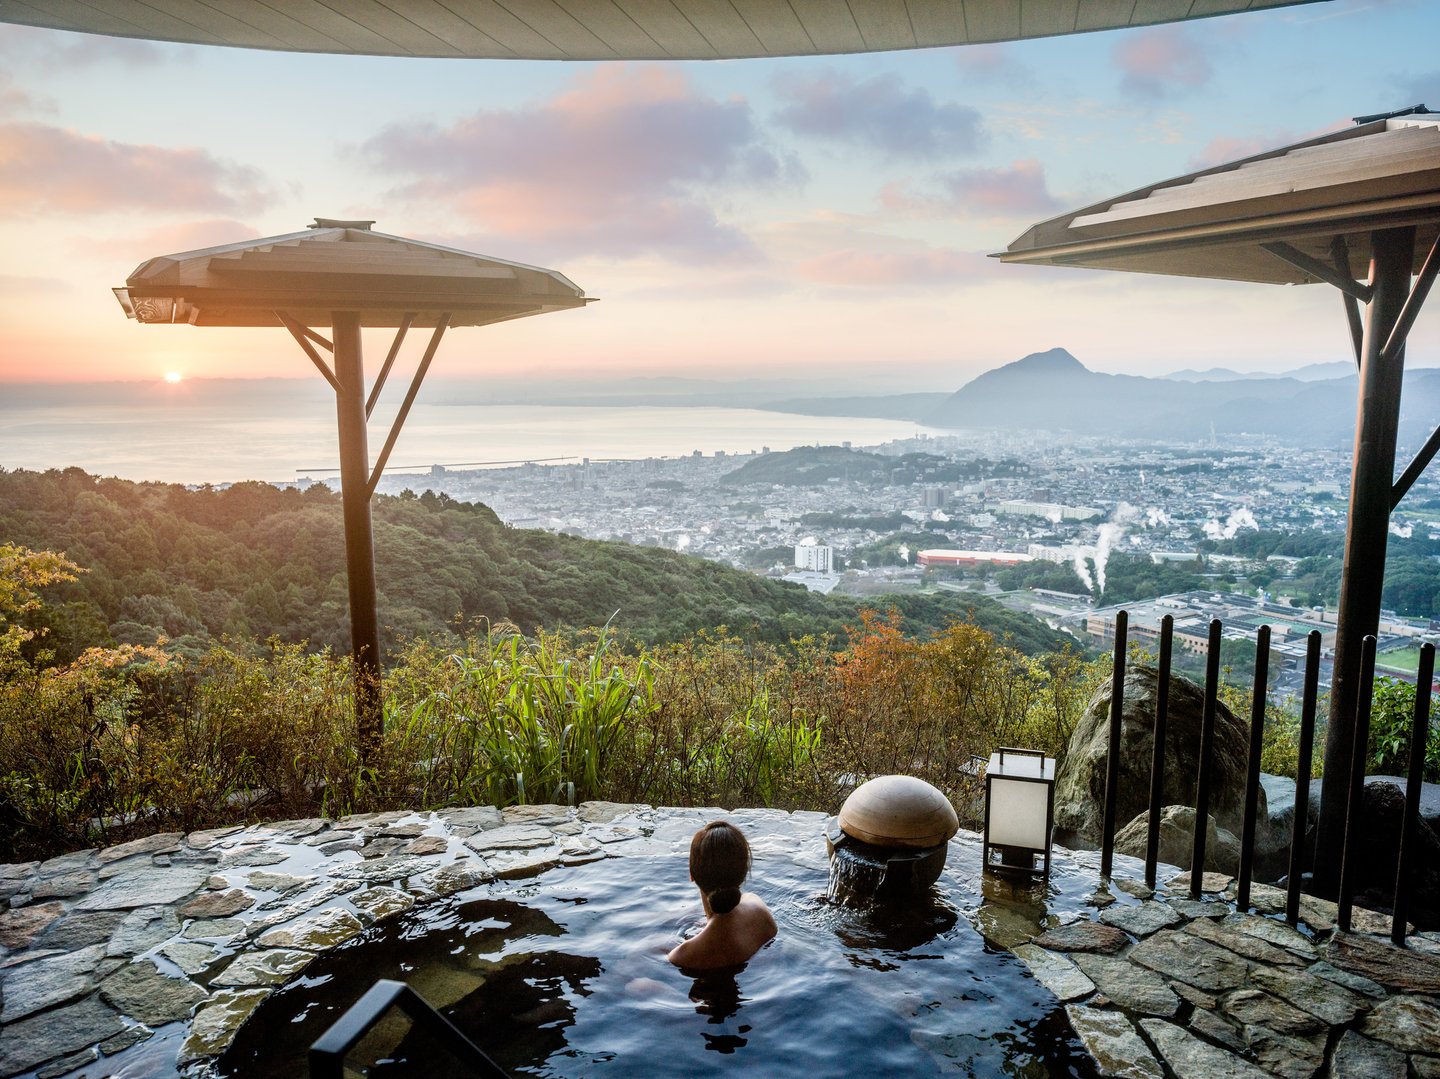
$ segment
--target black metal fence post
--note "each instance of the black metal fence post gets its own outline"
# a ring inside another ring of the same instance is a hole
[[[1147,836],[1145,877],[1146,885],[1152,889],[1156,886],[1161,808],[1163,803],[1164,775],[1164,756],[1168,715],[1168,702],[1172,660],[1174,617],[1167,614],[1161,620],[1159,661],[1152,755],[1151,782]]]
[[[1391,938],[1395,945],[1404,946],[1413,854],[1417,840],[1421,788],[1430,723],[1429,717],[1434,673],[1435,645],[1428,643],[1421,648],[1418,667],[1409,764],[1407,775],[1405,814],[1401,833],[1394,898]]]
[[[1268,693],[1268,669],[1271,629],[1267,624],[1258,629],[1252,699],[1250,737],[1237,890],[1237,908],[1243,912],[1249,909],[1257,826],[1258,802],[1265,716]]]
[[[1299,737],[1299,753],[1292,836],[1287,887],[1286,921],[1292,926],[1298,925],[1299,899],[1304,868],[1304,852],[1308,827],[1309,797],[1315,725],[1318,701],[1318,682],[1321,652],[1322,634],[1317,629],[1308,635],[1306,661],[1302,694],[1302,710]]]
[[[1361,816],[1368,749],[1377,638],[1371,633],[1365,637],[1362,644],[1361,665],[1354,728],[1354,738],[1350,763],[1350,782],[1344,822],[1344,838],[1341,851],[1337,922],[1338,928],[1348,933],[1351,929],[1354,884],[1360,844]]]
[[[1221,621],[1214,618],[1209,624],[1204,699],[1196,794],[1195,821],[1191,870],[1190,894],[1192,899],[1200,899],[1205,862],[1215,719],[1219,677],[1221,636]]]
[[[1115,642],[1112,670],[1108,749],[1106,771],[1106,784],[1102,836],[1101,877],[1108,880],[1112,872],[1118,789],[1118,771],[1121,742],[1121,724],[1123,705],[1123,686],[1127,645],[1128,613],[1122,609],[1116,614],[1115,629]]]

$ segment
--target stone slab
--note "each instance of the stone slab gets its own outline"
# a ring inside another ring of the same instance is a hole
[[[65,911],[65,904],[58,902],[49,902],[3,911],[0,915],[0,946],[13,949],[26,948]]]
[[[101,997],[123,1014],[151,1026],[157,1026],[187,1017],[195,1005],[208,997],[205,991],[185,978],[173,977],[160,973],[152,962],[140,961],[123,967],[102,982],[100,988]]]
[[[1440,995],[1440,957],[1394,947],[1389,941],[1365,935],[1336,933],[1326,947],[1326,959],[1334,966],[1365,977],[1393,991],[1434,995]]]
[[[1187,931],[1168,930],[1155,934],[1135,947],[1128,955],[1128,959],[1169,977],[1211,992],[1217,992],[1238,987],[1245,981],[1248,968],[1245,961],[1232,953],[1193,935]],[[1200,920],[1199,925],[1210,925],[1209,920]]]
[[[1406,1055],[1386,1044],[1368,1038],[1354,1030],[1346,1030],[1336,1047],[1331,1066],[1331,1079],[1407,1079],[1408,1069]]]
[[[96,911],[92,912],[78,912],[57,920],[48,927],[41,937],[42,947],[71,950],[109,941],[126,915],[122,911]]]
[[[222,971],[211,980],[211,986],[229,987],[278,986],[303,969],[317,957],[313,953],[285,948],[271,948],[265,950],[245,953],[238,956]]]
[[[1014,954],[1024,962],[1034,977],[1059,1000],[1064,1003],[1072,1002],[1091,995],[1095,990],[1095,984],[1070,960],[1062,955],[1048,951],[1033,944],[1021,944],[1014,949]]]
[[[223,1052],[230,1044],[239,1028],[272,991],[269,987],[239,990],[229,990],[216,994],[196,1012],[180,1051],[178,1063],[184,1064]]]
[[[1161,902],[1147,901],[1137,905],[1113,906],[1101,913],[1100,920],[1105,924],[1117,927],[1136,937],[1147,937],[1158,931],[1181,923],[1183,919],[1175,910]]]
[[[93,871],[81,869],[34,881],[31,891],[32,899],[39,900],[74,897],[88,891],[96,883],[96,875]]]
[[[543,825],[531,823],[503,825],[474,835],[465,840],[466,845],[479,854],[488,855],[501,851],[524,850],[552,845],[556,840],[552,831]]]
[[[210,891],[196,897],[180,907],[178,912],[181,918],[208,919],[229,917],[248,909],[255,904],[256,899],[242,888],[234,888],[223,891]]]
[[[1245,933],[1236,923],[1225,921],[1217,922],[1210,919],[1196,919],[1187,925],[1185,931],[1250,961],[1277,966],[1300,966],[1305,963],[1303,959],[1284,949],[1275,946],[1255,936]]]
[[[167,867],[149,866],[144,873],[112,879],[77,901],[76,910],[106,910],[131,909],[173,904],[201,889],[210,874],[208,868],[200,865],[180,864]]]
[[[1140,1021],[1140,1025],[1178,1079],[1271,1079],[1265,1071],[1235,1055],[1201,1040],[1178,1026],[1160,1019],[1147,1018]]]
[[[1287,1002],[1333,1026],[1347,1024],[1368,1007],[1370,1001],[1332,981],[1303,971],[1279,970],[1260,968],[1252,973],[1253,983]]]
[[[1115,954],[1131,944],[1129,938],[1124,931],[1115,927],[1086,920],[1081,920],[1071,924],[1048,930],[1033,941],[1041,947],[1051,951],[1082,952],[1105,954]]]
[[[174,963],[187,975],[201,974],[214,960],[218,954],[215,948],[207,944],[188,940],[179,940],[170,942],[160,947],[160,954]]]
[[[1067,1007],[1067,1014],[1076,1033],[1098,1066],[1101,1074],[1126,1079],[1164,1079],[1164,1073],[1158,1061],[1122,1012],[1077,1005]]]
[[[1300,1010],[1263,991],[1254,989],[1240,989],[1226,996],[1222,1003],[1223,1012],[1243,1026],[1260,1026],[1279,1033],[1299,1035],[1309,1035],[1326,1029],[1325,1024],[1309,1013]]]
[[[1324,1067],[1325,1035],[1317,1035],[1312,1040],[1276,1032],[1266,1027],[1250,1026],[1245,1029],[1249,1052],[1264,1070],[1283,1079],[1311,1079]]]
[[[1174,1016],[1180,1008],[1180,998],[1158,975],[1125,960],[1092,953],[1076,953],[1073,958],[1076,964],[1104,995],[1120,1007],[1132,1012],[1167,1018]]]
[[[122,1018],[95,994],[58,1010],[32,1016],[0,1028],[0,1075],[13,1075],[28,1071],[51,1060],[83,1049],[120,1033],[126,1026]]]
[[[362,920],[372,923],[378,922],[411,908],[415,902],[412,896],[403,891],[382,886],[378,886],[359,891],[350,896],[350,902],[358,911]]]
[[[185,834],[176,832],[167,832],[150,835],[102,849],[98,854],[99,860],[103,865],[141,854],[172,853],[181,850]]]
[[[1355,973],[1341,970],[1322,960],[1315,963],[1306,968],[1307,973],[1325,978],[1365,996],[1381,999],[1387,995],[1384,987],[1373,981]]]
[[[39,1011],[89,995],[97,987],[96,969],[105,955],[105,946],[98,944],[71,952],[58,954],[11,969],[0,984],[4,1004],[0,1009],[0,1022],[7,1025]]]
[[[310,951],[326,951],[350,939],[362,931],[363,925],[356,915],[342,908],[331,908],[287,926],[271,929],[257,937],[257,943],[264,947],[300,949]]]
[[[1440,1007],[1414,997],[1391,997],[1375,1005],[1360,1027],[1362,1034],[1406,1052],[1432,1053],[1440,1049]]]
[[[173,908],[169,906],[149,906],[128,911],[112,935],[107,948],[107,956],[129,957],[146,951],[180,932],[180,921]]]

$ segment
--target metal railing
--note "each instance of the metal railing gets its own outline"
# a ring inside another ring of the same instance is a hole
[[[446,1050],[481,1079],[508,1079],[508,1075],[464,1034],[406,983],[382,978],[377,982],[310,1046],[308,1058],[311,1079],[344,1079],[344,1061],[349,1052],[380,1020],[392,1007],[400,1009],[437,1044]]]
[[[1416,857],[1421,787],[1429,725],[1435,646],[1427,642],[1420,651],[1403,820],[1399,848],[1391,937],[1394,944],[1403,945],[1406,933],[1406,913]],[[1285,917],[1292,926],[1298,922],[1301,890],[1306,866],[1306,839],[1321,652],[1321,634],[1316,630],[1308,634],[1303,682],[1293,829],[1290,844]],[[1365,637],[1348,799],[1337,904],[1337,923],[1343,931],[1351,929],[1356,866],[1364,839],[1359,835],[1374,679],[1376,637]],[[1255,861],[1261,754],[1263,750],[1271,629],[1262,625],[1257,636],[1236,901],[1238,909],[1249,910]],[[1212,764],[1220,675],[1221,622],[1217,618],[1209,624],[1199,755],[1195,789],[1195,823],[1190,872],[1190,896],[1198,899],[1202,893],[1212,781]],[[1145,866],[1145,883],[1154,888],[1158,860],[1160,819],[1164,796],[1167,727],[1174,620],[1168,614],[1161,622]],[[1111,876],[1115,840],[1124,674],[1128,657],[1128,612],[1120,611],[1116,618],[1101,856],[1101,877]]]

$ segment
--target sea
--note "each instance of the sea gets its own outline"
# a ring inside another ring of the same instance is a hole
[[[427,471],[432,467],[496,467],[533,462],[561,464],[603,460],[746,453],[816,444],[865,446],[947,433],[905,421],[803,415],[743,408],[696,407],[415,404],[390,458],[387,474]],[[76,466],[97,475],[192,485],[257,480],[279,483],[334,477],[338,459],[335,410],[313,401],[257,407],[213,401],[148,405],[132,402],[0,407],[0,468],[38,470]],[[385,442],[394,407],[375,412],[368,435],[372,461]]]

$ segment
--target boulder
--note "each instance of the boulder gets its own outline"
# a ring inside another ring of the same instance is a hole
[[[1195,811],[1191,806],[1171,805],[1163,808],[1160,822],[1158,861],[1181,868],[1192,868],[1195,820]],[[1240,843],[1228,830],[1219,829],[1213,816],[1208,816],[1204,871],[1228,874],[1237,873]],[[1116,833],[1114,850],[1144,861],[1147,851],[1149,813],[1146,809]]]
[[[1360,840],[1354,848],[1358,857],[1353,876],[1355,904],[1389,913],[1393,908],[1400,834],[1405,806],[1405,795],[1401,788],[1390,782],[1366,782],[1360,814]],[[1440,929],[1440,837],[1423,819],[1418,822],[1416,849],[1409,856],[1413,868],[1406,917],[1420,930]]]
[[[1056,840],[1073,848],[1094,848],[1100,844],[1103,821],[1111,687],[1108,679],[1095,695],[1074,730],[1056,781],[1055,816]],[[1116,818],[1118,826],[1148,810],[1158,674],[1154,667],[1131,665],[1124,677]],[[1204,699],[1203,688],[1182,677],[1172,676],[1169,689],[1163,802],[1194,806]],[[1209,810],[1220,827],[1238,835],[1242,828],[1249,739],[1248,724],[1217,702]],[[1258,812],[1261,822],[1269,818],[1264,788],[1259,791]]]

